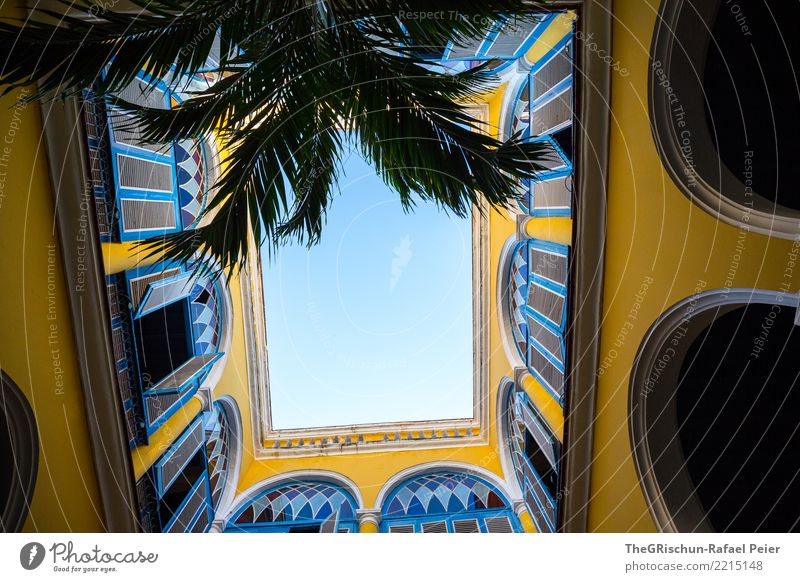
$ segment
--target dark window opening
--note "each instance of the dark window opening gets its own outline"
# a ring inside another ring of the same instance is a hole
[[[200,448],[179,475],[162,497],[159,504],[159,514],[162,527],[166,526],[181,506],[183,502],[205,470],[204,450]]]
[[[553,499],[557,499],[558,487],[558,476],[556,471],[531,434],[525,429],[525,453],[544,486]]]
[[[210,294],[208,290],[204,288],[192,302],[197,303],[206,304],[210,302]]]
[[[320,533],[321,527],[320,523],[315,525],[304,525],[292,526],[288,528],[288,533]]]
[[[571,125],[554,133],[552,136],[554,140],[558,145],[571,163],[573,156],[573,144],[572,127]]]
[[[0,474],[0,508],[5,508],[9,502],[18,464],[14,450],[14,444],[12,438],[12,430],[7,420],[5,411],[0,409],[0,460],[4,469]],[[5,531],[5,524],[0,523],[0,531]]]
[[[719,318],[694,341],[682,366],[676,404],[680,440],[690,476],[707,517],[717,531],[744,532],[781,532],[800,531],[800,517],[797,510],[797,500],[800,496],[800,457],[796,454],[800,446],[800,368],[797,364],[797,355],[800,351],[800,328],[793,325],[794,310],[786,306],[751,305],[731,311]]]
[[[189,326],[186,301],[180,300],[139,318],[134,322],[140,371],[143,381],[143,390],[151,387],[188,361],[192,355],[190,344]]]
[[[796,27],[800,17],[800,2],[768,2],[764,0],[744,0],[735,4],[720,3],[716,17],[711,24],[711,35],[704,72],[685,71],[689,75],[703,74],[702,89],[706,96],[705,111],[709,132],[723,164],[746,186],[751,179],[753,191],[763,197],[787,207],[800,210],[800,198],[796,193],[796,185],[800,179],[800,166],[796,162],[800,154],[797,137],[800,132],[800,117],[796,114],[800,101],[794,64],[800,61],[800,44],[796,40]],[[682,34],[699,34],[696,26],[690,30],[687,22]]]

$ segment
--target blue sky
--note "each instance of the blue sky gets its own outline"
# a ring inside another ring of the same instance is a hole
[[[335,197],[319,244],[311,249],[298,245],[282,247],[272,258],[262,251],[262,256],[273,428],[280,429],[349,424],[472,417],[472,248],[470,220],[448,215],[431,204],[418,204],[413,214],[404,214],[397,195],[384,185],[373,168],[354,151],[346,161],[340,182],[341,196]]]

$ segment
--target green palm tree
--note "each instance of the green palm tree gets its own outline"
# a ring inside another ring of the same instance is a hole
[[[547,152],[542,145],[525,142],[519,134],[502,143],[480,131],[464,105],[491,86],[493,77],[483,66],[456,75],[435,69],[422,55],[453,41],[458,45],[485,34],[505,14],[528,14],[533,4],[520,0],[176,0],[131,0],[139,12],[114,11],[115,0],[96,4],[86,0],[63,0],[65,5],[85,11],[90,17],[41,9],[25,22],[0,22],[0,54],[8,55],[0,76],[6,91],[38,83],[33,99],[72,95],[93,84],[95,91],[136,116],[146,141],[165,142],[219,133],[225,144],[226,169],[217,180],[217,194],[204,212],[216,214],[210,222],[195,229],[145,241],[148,250],[186,261],[197,253],[235,271],[245,255],[250,230],[258,241],[277,245],[289,238],[312,244],[320,238],[326,212],[336,192],[345,146],[356,145],[398,195],[406,211],[412,209],[416,200],[429,201],[461,217],[482,200],[492,207],[504,207],[517,197],[518,179],[534,175]],[[173,79],[173,85],[205,68],[217,33],[221,42],[218,81],[169,110],[141,107],[114,97],[144,69],[154,78]]]

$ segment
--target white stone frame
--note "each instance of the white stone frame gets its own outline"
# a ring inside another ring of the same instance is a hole
[[[297,470],[279,474],[261,481],[249,487],[236,496],[234,500],[226,507],[226,511],[223,516],[215,520],[215,531],[219,532],[224,530],[230,520],[238,511],[251,502],[259,494],[270,489],[300,481],[317,481],[331,484],[344,489],[351,495],[357,504],[356,511],[361,511],[364,507],[363,496],[354,481],[339,473],[326,470]]]
[[[722,163],[718,170],[722,185],[709,184],[701,172],[688,166],[682,150],[682,141],[674,125],[673,105],[670,95],[679,95],[682,103],[697,103],[706,96],[686,91],[680,80],[687,76],[687,71],[672,71],[672,53],[679,51],[695,58],[701,54],[704,62],[707,45],[714,39],[702,30],[688,38],[677,38],[676,33],[679,16],[683,10],[691,10],[704,19],[709,19],[723,2],[689,2],[685,0],[662,0],[650,50],[650,61],[662,63],[668,79],[672,80],[675,92],[669,94],[661,88],[653,67],[649,69],[648,107],[653,138],[662,164],[678,188],[690,201],[715,218],[732,226],[768,236],[793,240],[800,234],[800,211],[779,205],[755,192],[749,201],[744,195],[745,183]],[[695,153],[713,152],[710,156],[718,158],[711,134],[706,126],[701,124],[694,127],[691,133]],[[696,69],[692,74],[702,76],[703,62],[694,61]],[[695,181],[690,181],[687,171]]]
[[[472,256],[473,327],[473,414],[471,418],[344,425],[278,430],[272,427],[269,384],[267,338],[259,245],[251,239],[246,266],[242,270],[241,285],[250,398],[254,459],[266,459],[405,450],[413,450],[488,445],[489,417],[488,355],[490,312],[489,297],[489,209],[477,207],[472,214],[473,251]],[[470,105],[466,108],[479,120],[488,123],[489,110],[488,103]],[[265,442],[279,442],[279,447],[266,447]],[[407,435],[400,439],[400,433]]]

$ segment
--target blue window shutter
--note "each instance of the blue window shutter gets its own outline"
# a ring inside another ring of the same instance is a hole
[[[146,144],[142,142],[140,129],[137,125],[135,118],[109,104],[108,109],[112,165],[121,241],[129,241],[176,232],[182,229],[176,179],[176,169],[173,148],[169,146]],[[165,87],[149,89],[143,75],[136,79],[118,94],[121,98],[132,103],[158,108],[169,108],[169,95]]]

